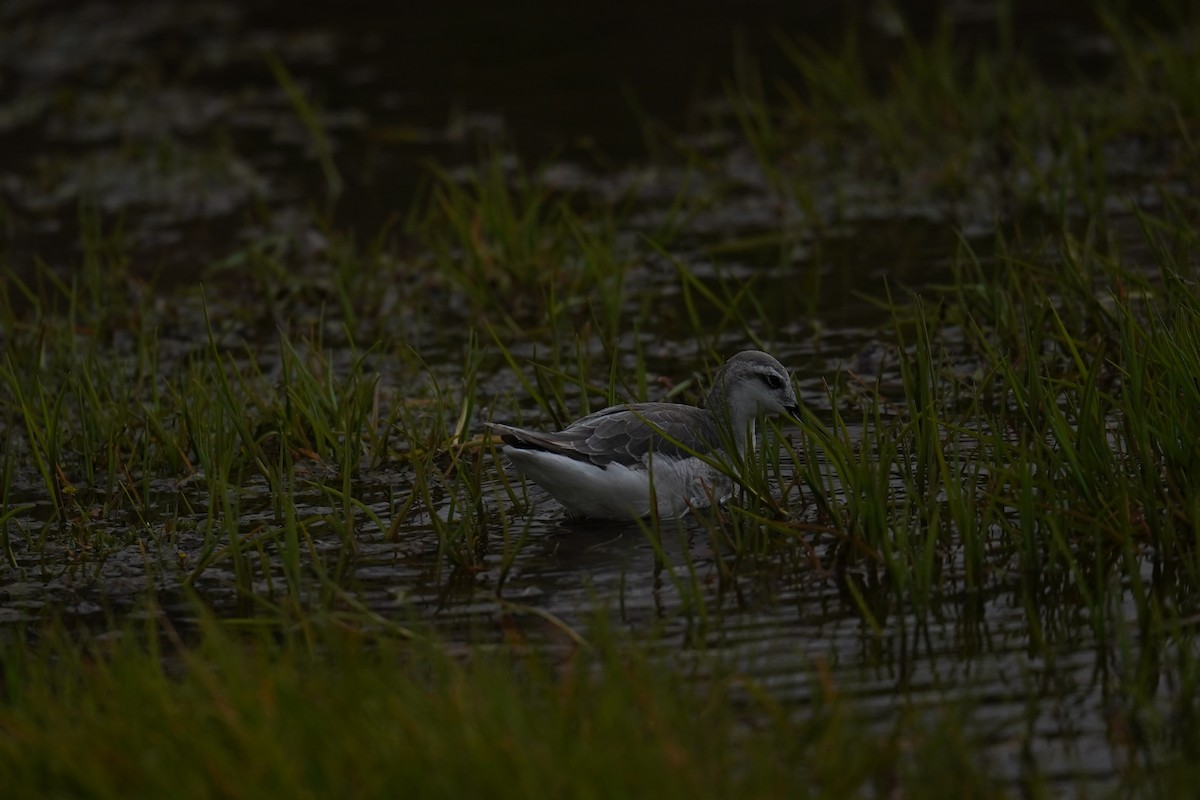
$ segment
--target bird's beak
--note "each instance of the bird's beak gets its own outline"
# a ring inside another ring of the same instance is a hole
[[[790,416],[794,420],[799,421],[801,412],[799,405],[794,405],[792,406],[786,406],[784,409],[788,416]]]

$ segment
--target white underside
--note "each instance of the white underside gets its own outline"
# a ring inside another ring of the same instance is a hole
[[[660,518],[678,518],[694,508],[708,507],[714,499],[723,501],[729,492],[729,480],[698,458],[675,459],[659,456],[651,459],[649,464],[629,467],[614,463],[602,467],[544,451],[511,448],[506,446],[504,452],[523,474],[541,486],[574,516],[605,519],[631,519],[649,516],[655,504]]]

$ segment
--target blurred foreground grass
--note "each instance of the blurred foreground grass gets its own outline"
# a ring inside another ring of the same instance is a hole
[[[206,286],[160,296],[134,276],[116,232],[84,208],[84,256],[78,270],[43,269],[30,284],[6,279],[0,297],[4,355],[0,368],[0,517],[6,585],[59,575],[98,576],[116,549],[141,548],[147,580],[172,575],[186,595],[218,567],[252,612],[222,622],[200,611],[194,629],[176,633],[149,596],[141,619],[112,620],[108,634],[91,638],[46,617],[4,632],[0,772],[13,796],[312,795],[656,796],[1037,795],[1056,790],[1035,767],[1036,732],[1011,733],[1025,771],[999,779],[987,758],[996,748],[969,695],[936,710],[898,695],[883,726],[823,662],[808,665],[809,703],[781,704],[765,682],[713,652],[613,633],[600,613],[593,628],[566,632],[570,646],[537,648],[504,626],[504,642],[442,642],[425,624],[372,609],[356,593],[352,563],[365,538],[429,537],[447,574],[493,569],[502,584],[533,526],[524,487],[499,475],[475,429],[492,414],[562,421],[614,398],[695,396],[688,380],[670,389],[652,382],[647,343],[683,340],[711,366],[731,340],[788,349],[798,329],[766,315],[755,280],[721,273],[719,259],[770,243],[782,254],[808,248],[795,280],[816,280],[825,243],[844,226],[865,237],[873,213],[931,215],[942,225],[988,229],[986,253],[965,233],[933,285],[878,287],[871,299],[886,308],[889,357],[876,374],[833,374],[800,433],[773,431],[740,502],[695,523],[717,553],[718,580],[750,575],[761,562],[794,564],[805,580],[833,580],[862,619],[864,647],[911,618],[928,625],[941,606],[1000,592],[1023,611],[1031,659],[1051,661],[1069,645],[1091,650],[1114,774],[1098,778],[1111,791],[1155,797],[1193,785],[1200,724],[1196,628],[1200,613],[1200,292],[1198,285],[1200,83],[1194,21],[1183,8],[1176,30],[1139,30],[1133,17],[1106,16],[1117,59],[1108,75],[1054,85],[1038,77],[1008,37],[997,54],[965,54],[945,32],[907,45],[883,85],[864,74],[852,38],[840,52],[789,45],[799,76],[782,101],[757,87],[749,67],[732,83],[726,109],[737,143],[725,156],[749,155],[779,215],[752,236],[704,237],[704,216],[746,192],[709,153],[674,142],[691,178],[651,214],[634,191],[616,201],[550,188],[545,174],[488,154],[467,177],[436,169],[427,198],[408,217],[401,247],[387,230],[366,244],[333,230],[315,262],[296,265],[294,243],[262,241],[213,266]],[[706,580],[687,564],[669,577],[702,599]],[[366,498],[373,474],[396,471],[384,503]],[[702,601],[678,612],[714,626]],[[269,632],[240,632],[249,617]],[[496,392],[495,374],[517,375]]]

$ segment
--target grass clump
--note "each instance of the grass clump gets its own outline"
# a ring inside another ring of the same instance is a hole
[[[882,734],[866,731],[848,702],[818,690],[807,713],[797,718],[769,700],[750,678],[711,662],[699,667],[705,674],[662,663],[643,648],[598,632],[591,646],[554,656],[477,649],[463,659],[433,644],[403,644],[338,627],[309,629],[307,637],[274,638],[231,634],[209,619],[189,644],[151,622],[82,646],[60,632],[45,632],[30,646],[6,643],[0,712],[0,758],[9,791],[25,795],[252,797],[284,791],[295,796],[394,796],[397,791],[424,797],[840,797],[858,791],[909,791],[934,786],[958,792],[989,792],[986,773],[971,764],[969,743],[957,740],[937,723],[906,717]],[[954,759],[954,770],[927,768]]]
[[[434,167],[429,201],[413,222],[413,235],[423,244],[431,271],[460,291],[467,300],[473,323],[480,317],[499,318],[508,329],[517,331],[541,324],[558,334],[560,318],[580,323],[595,318],[609,331],[624,309],[624,276],[630,266],[630,256],[620,253],[615,240],[620,224],[619,209],[585,196],[551,189],[539,170],[530,171],[495,152],[463,176]]]
[[[863,545],[886,567],[901,597],[911,588],[926,596],[941,582],[935,561],[959,559],[968,586],[985,587],[1011,558],[1025,575],[1063,569],[1086,581],[1080,587],[1095,601],[1104,596],[1112,559],[1126,559],[1125,579],[1134,580],[1143,558],[1187,574],[1186,586],[1195,586],[1196,472],[1193,460],[1200,433],[1195,384],[1200,298],[1194,279],[1194,233],[1185,221],[1143,215],[1146,244],[1157,257],[1157,272],[1130,263],[1128,257],[1064,233],[1056,251],[1008,252],[986,268],[969,251],[962,254],[956,283],[896,312],[899,393],[860,397],[861,419],[851,420],[835,389],[830,422],[812,416],[801,471],[820,512],[843,542]],[[1191,608],[1191,589],[1177,598]]]
[[[1171,3],[1148,13],[1102,3],[1078,22],[1111,46],[1111,54],[1087,66],[1046,65],[1021,39],[1011,6],[998,6],[991,32],[967,31],[949,15],[922,32],[899,12],[890,13],[895,30],[885,35],[867,25],[851,25],[839,44],[777,36],[780,49],[795,70],[767,82],[752,55],[743,52],[716,116],[757,164],[760,178],[785,201],[781,216],[784,240],[795,239],[799,231],[818,241],[839,235],[840,226],[874,220],[882,207],[886,217],[950,223],[970,231],[1015,223],[1042,232],[1065,219],[1105,225],[1115,195],[1145,196],[1195,170],[1198,59],[1193,42],[1197,24],[1194,8]],[[695,161],[721,181],[722,161],[696,157]]]
[[[1194,750],[1200,475],[1200,322],[1194,201],[1174,190],[1196,172],[1190,50],[1166,33],[1149,56],[1130,38],[1109,75],[1065,86],[1043,81],[1003,34],[999,52],[969,55],[941,28],[927,42],[906,34],[884,72],[872,74],[853,38],[842,52],[789,51],[806,82],[775,102],[744,63],[732,111],[774,194],[754,202],[801,207],[816,234],[773,229],[791,206],[739,242],[700,227],[691,174],[646,242],[625,235],[645,220],[493,154],[462,174],[438,169],[396,247],[389,229],[364,248],[334,231],[305,265],[286,242],[256,242],[211,270],[203,292],[186,288],[160,298],[133,277],[118,236],[87,225],[82,270],[69,281],[52,269],[0,285],[0,495],[6,586],[66,576],[99,586],[134,564],[151,593],[194,590],[243,627],[271,629],[273,638],[235,635],[208,619],[184,638],[151,623],[79,644],[55,632],[3,645],[0,756],[17,789],[29,794],[298,793],[546,795],[816,796],[992,793],[993,760],[1023,763],[1001,788],[1044,789],[1035,754],[1072,723],[1047,734],[1042,704],[1079,705],[1090,745],[1114,759],[1102,781],[1148,793],[1185,784]],[[766,426],[763,449],[739,465],[735,502],[678,524],[633,527],[630,553],[654,561],[637,587],[563,551],[602,548],[582,530],[566,545],[553,512],[535,511],[475,434],[489,418],[559,426],[603,403],[699,397],[690,373],[751,344],[803,360],[804,427]],[[830,285],[808,274],[878,274],[889,267],[806,244],[829,234],[864,242],[876,215],[947,220],[961,210],[976,228],[956,252],[924,257],[919,286],[886,289],[862,279],[891,323],[877,330],[853,318],[843,341],[884,343],[879,363],[836,349],[821,322],[795,323],[797,296],[813,313],[854,317],[853,301],[805,289]],[[649,642],[573,630],[555,593],[607,577],[642,609],[620,618]],[[1123,184],[1119,150],[1165,120],[1164,139]],[[527,611],[579,646],[566,652],[507,623]],[[792,649],[768,664],[736,664],[744,639]],[[779,242],[780,257],[764,271],[743,260],[765,240]],[[421,641],[427,630],[466,607],[445,645]],[[875,671],[876,683],[838,693],[854,666]],[[1004,761],[979,731],[995,733],[1023,753]],[[1003,671],[980,690],[956,674]],[[708,211],[730,196],[700,186]],[[1150,202],[1127,214],[1126,186]],[[1052,697],[1055,680],[1088,684]],[[1118,237],[1118,222],[1134,221],[1138,235]]]

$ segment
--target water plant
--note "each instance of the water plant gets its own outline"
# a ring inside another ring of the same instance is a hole
[[[393,790],[564,795],[585,781],[600,794],[772,795],[1055,793],[1090,779],[1103,791],[1164,796],[1195,779],[1197,562],[1200,335],[1196,217],[1195,23],[1183,8],[1177,31],[1141,29],[1112,8],[1105,20],[1120,57],[1105,74],[1046,81],[1001,18],[995,48],[965,52],[947,27],[902,32],[886,62],[868,62],[858,31],[833,48],[782,41],[800,76],[770,87],[747,58],[727,88],[726,151],[674,144],[686,178],[654,214],[639,195],[563,188],[537,167],[488,149],[466,171],[434,166],[426,195],[371,240],[328,226],[311,253],[267,237],[240,247],[206,273],[204,288],[151,286],[129,262],[120,228],[84,205],[77,268],[51,264],[0,281],[0,523],[3,614],[0,761],[24,793],[152,794],[192,787],[198,792]],[[653,518],[623,529],[563,529],[478,434],[489,418],[553,427],[599,406],[627,400],[696,399],[715,365],[752,343],[798,365],[802,426],[767,426],[730,503],[671,526]],[[865,242],[919,221],[944,234],[905,275]],[[277,64],[276,73],[317,145],[332,198],[337,174],[315,107]],[[755,223],[711,213],[754,190]],[[1079,740],[1100,761],[1081,766],[1055,747]],[[733,179],[750,153],[768,189]],[[330,722],[356,721],[330,745]],[[246,771],[245,744],[262,756]]]

